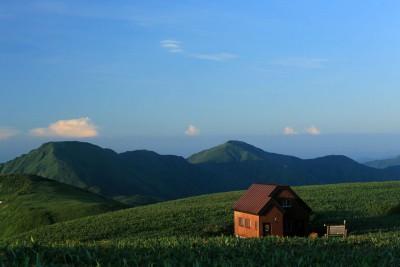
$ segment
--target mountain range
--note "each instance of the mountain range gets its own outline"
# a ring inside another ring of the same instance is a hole
[[[400,156],[396,156],[398,157],[386,159],[380,160],[369,161],[363,164],[370,167],[372,167],[382,169],[387,169],[385,168],[400,166]]]
[[[153,202],[209,193],[245,189],[252,183],[275,183],[293,185],[299,185],[394,180],[400,180],[400,167],[393,167],[385,169],[372,168],[359,163],[347,157],[334,155],[305,160],[296,157],[267,152],[261,149],[240,141],[231,141],[195,154],[186,159],[180,156],[168,155],[160,155],[152,151],[142,150],[119,153],[88,143],[72,141],[66,142],[49,142],[32,151],[6,163],[0,164],[0,174],[7,174],[20,173],[37,175],[63,183],[69,184],[92,192],[134,204],[138,201],[144,203]]]

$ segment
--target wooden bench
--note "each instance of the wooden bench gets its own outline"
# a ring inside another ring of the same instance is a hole
[[[346,221],[345,219],[343,225],[335,225],[325,224],[323,225],[327,227],[327,231],[325,235],[327,238],[332,237],[345,237],[347,236]]]

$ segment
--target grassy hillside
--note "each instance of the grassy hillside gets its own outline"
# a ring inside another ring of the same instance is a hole
[[[135,240],[139,238],[160,238],[178,236],[185,236],[204,237],[224,235],[231,235],[233,231],[233,213],[230,208],[244,191],[231,192],[207,195],[162,203],[107,213],[35,229],[16,238],[28,240],[31,236],[36,240],[44,242],[69,240],[82,241],[117,240]],[[313,209],[315,215],[312,220],[311,225],[312,230],[323,233],[323,223],[340,223],[346,218],[349,228],[349,234],[383,231],[398,231],[400,227],[400,182],[384,182],[382,183],[369,183],[347,184],[312,186],[294,187],[295,192]]]
[[[315,213],[312,224],[313,230],[321,230],[322,224],[340,222],[344,219],[348,220],[350,234],[348,238],[281,238],[271,237],[260,239],[245,239],[232,237],[232,212],[229,207],[242,195],[243,191],[207,195],[108,213],[43,227],[2,242],[8,244],[0,247],[0,265],[5,266],[143,266],[323,266],[400,266],[400,182],[387,182],[385,183],[369,183],[295,187],[295,191],[308,203]]]
[[[19,174],[20,175],[0,175],[0,238],[20,233],[42,226],[70,220],[120,209],[127,207],[112,200],[106,199],[97,195],[74,187],[36,176]]]

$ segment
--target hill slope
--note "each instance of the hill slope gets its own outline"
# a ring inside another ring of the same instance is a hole
[[[400,166],[400,156],[397,156],[397,157],[389,159],[382,160],[378,160],[370,161],[363,164],[370,167],[381,169],[384,169],[390,167],[396,166]]]
[[[83,217],[120,209],[126,208],[126,206],[112,200],[106,199],[95,194],[83,190],[34,175],[15,174],[13,175],[0,175],[0,238],[6,236],[17,234],[38,227]]]
[[[85,241],[108,240],[135,240],[139,238],[152,238],[182,236],[218,236],[222,234],[231,235],[233,231],[233,214],[231,207],[243,193],[243,191],[230,192],[206,195],[117,211],[35,229],[15,239],[29,239],[32,235],[36,241],[47,242],[69,240]],[[323,233],[323,223],[340,223],[346,218],[350,234],[368,231],[389,230],[400,230],[400,182],[382,182],[380,183],[360,183],[312,186],[292,187],[296,192],[313,210],[315,217],[311,223],[312,230]]]

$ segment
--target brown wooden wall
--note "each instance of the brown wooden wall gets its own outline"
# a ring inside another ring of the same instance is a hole
[[[266,223],[271,223],[271,235],[283,236],[283,214],[279,209],[275,207],[271,207],[266,213],[265,215],[261,216],[245,213],[237,211],[234,211],[234,231],[235,235],[243,237],[263,237],[264,233],[263,224]],[[240,217],[245,219],[249,219],[251,221],[250,228],[244,227],[239,226],[239,219]],[[258,227],[255,226],[258,225]]]
[[[252,237],[260,237],[259,232],[260,231],[256,229],[256,223],[258,223],[258,229],[259,227],[259,216],[241,212],[237,211],[234,211],[234,232],[236,236],[247,237],[247,238]],[[243,227],[239,226],[239,218],[249,219],[251,221],[250,226],[250,228]]]
[[[310,214],[309,210],[307,210],[291,192],[287,190],[283,190],[283,191],[279,193],[276,200],[280,204],[283,199],[292,199],[292,207],[284,207],[285,214],[283,219],[287,221],[292,220],[292,231],[288,232],[284,232],[284,235],[296,235],[303,236],[308,235],[308,230]]]
[[[283,190],[275,197],[278,198],[284,198],[289,199],[293,199],[296,197],[288,190]]]
[[[268,210],[267,210],[264,216],[260,216],[260,236],[264,236],[263,235],[264,228],[263,230],[262,227],[263,223],[271,223],[271,235],[279,236],[283,236],[283,215],[281,211],[277,208],[276,207],[272,207]]]

